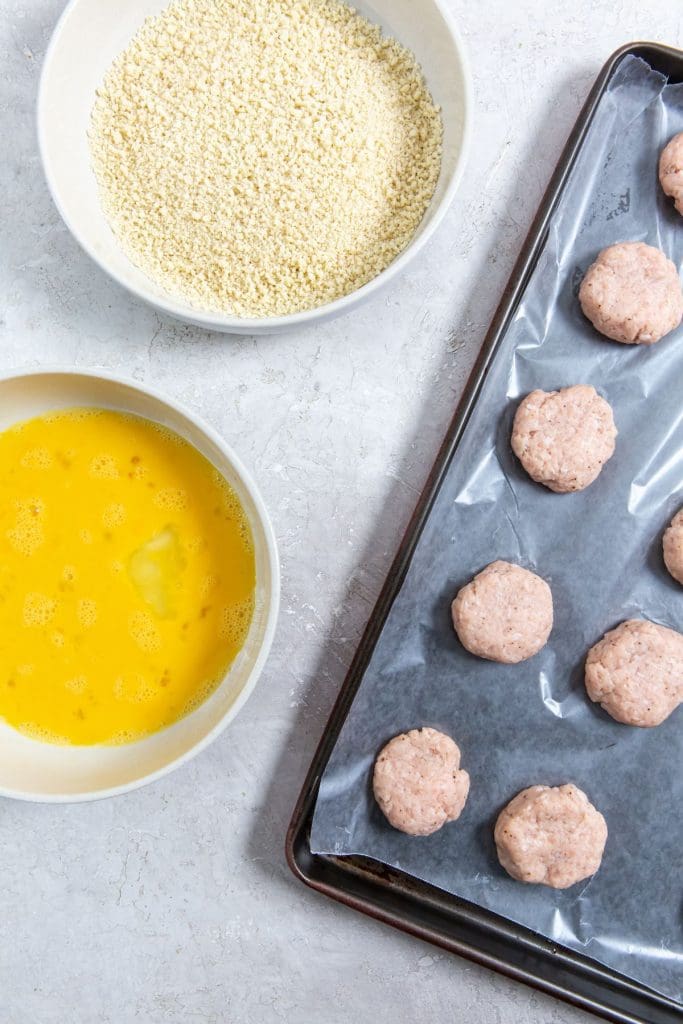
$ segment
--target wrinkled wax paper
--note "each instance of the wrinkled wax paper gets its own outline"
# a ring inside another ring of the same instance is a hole
[[[588,648],[623,619],[640,616],[683,630],[683,590],[666,574],[661,555],[662,532],[683,500],[683,327],[654,346],[626,346],[602,339],[583,318],[576,297],[581,277],[600,249],[619,240],[642,240],[663,249],[680,267],[683,256],[683,221],[656,181],[658,153],[669,137],[683,128],[683,85],[671,85],[632,55],[623,61],[602,99],[551,226],[545,248],[495,359],[476,407],[439,494],[323,777],[313,820],[311,844],[315,853],[366,855],[491,910],[586,955],[676,1000],[683,999],[683,887],[682,883],[683,707],[655,730],[621,726],[586,698],[582,664]],[[581,787],[607,818],[609,836],[602,868],[592,879],[562,892],[515,882],[498,866],[491,830],[499,810],[521,789],[536,783],[555,785],[569,781]],[[558,496],[528,479],[510,451],[511,424],[519,398],[535,388],[549,390],[577,383],[593,384],[612,404],[619,433],[616,452],[596,482],[583,492]],[[424,725],[439,728],[456,738],[472,781],[470,798],[459,821],[426,838],[410,838],[389,827],[373,801],[370,784],[373,761],[382,745],[398,732]],[[549,643],[537,657],[513,667],[471,657],[459,644],[451,626],[449,605],[458,588],[498,557],[536,570],[552,585],[556,621]]]

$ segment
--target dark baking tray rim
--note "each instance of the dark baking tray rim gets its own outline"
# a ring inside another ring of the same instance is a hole
[[[654,42],[634,42],[620,48],[607,60],[595,82],[565,146],[507,284],[467,384],[332,711],[297,802],[286,838],[286,859],[294,875],[310,887],[372,917],[619,1024],[681,1024],[683,1007],[614,971],[491,912],[370,859],[313,854],[310,848],[310,826],[320,779],[370,659],[393,602],[400,589],[424,525],[483,386],[494,355],[514,315],[546,240],[550,221],[604,91],[617,68],[628,55],[636,55],[674,81],[683,81],[683,51]]]

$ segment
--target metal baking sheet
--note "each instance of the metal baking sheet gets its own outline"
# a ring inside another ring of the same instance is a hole
[[[549,228],[547,242],[496,355],[453,461],[438,493],[321,780],[311,831],[312,853],[365,856],[495,912],[679,1001],[683,998],[683,936],[681,926],[681,776],[683,735],[680,711],[654,731],[619,726],[586,699],[581,677],[585,652],[608,629],[625,618],[643,616],[676,628],[683,626],[683,593],[667,575],[660,557],[661,532],[683,499],[683,329],[651,348],[622,346],[601,339],[583,318],[576,300],[577,283],[599,249],[615,241],[639,239],[661,247],[680,267],[683,256],[683,222],[658,190],[656,156],[667,138],[683,128],[683,85],[671,83],[635,56],[623,59],[602,97]],[[497,865],[491,829],[500,808],[521,788],[537,782],[555,784],[571,780],[586,791],[605,816],[611,831],[602,868],[590,882],[562,892],[514,883]],[[591,383],[612,403],[619,432],[616,454],[593,486],[576,495],[555,495],[529,481],[508,449],[511,423],[519,398],[537,386],[548,390],[574,383]],[[461,819],[430,838],[412,839],[390,829],[375,806],[369,784],[374,756],[391,735],[427,723],[455,736],[472,779],[471,797]],[[517,561],[539,572],[553,587],[556,625],[548,645],[538,657],[517,666],[499,666],[473,658],[460,647],[450,625],[449,604],[459,586],[496,557]]]

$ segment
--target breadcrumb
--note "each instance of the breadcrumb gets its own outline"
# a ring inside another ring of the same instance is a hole
[[[350,293],[383,271],[411,240],[433,195],[440,171],[442,122],[413,54],[338,0],[174,0],[160,15],[148,19],[110,68],[95,99],[90,132],[92,160],[106,216],[131,260],[166,290],[205,310],[252,317],[285,315],[313,308]]]

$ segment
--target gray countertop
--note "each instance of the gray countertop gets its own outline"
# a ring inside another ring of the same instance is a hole
[[[202,413],[233,445],[255,474],[274,521],[283,563],[283,607],[273,652],[255,694],[227,732],[195,761],[151,787],[111,801],[62,807],[0,801],[0,1020],[4,1024],[252,1024],[297,1020],[306,1024],[389,1023],[419,1019],[467,1023],[578,1024],[590,1017],[310,894],[290,876],[282,855],[286,825],[315,746],[543,190],[589,86],[609,53],[627,40],[649,38],[680,45],[683,38],[683,7],[658,0],[577,0],[570,5],[534,0],[492,0],[486,5],[449,0],[469,47],[477,101],[473,149],[463,184],[445,223],[416,263],[391,289],[343,319],[293,335],[259,339],[212,335],[164,320],[113,285],[76,246],[55,211],[42,179],[34,133],[34,108],[40,63],[63,0],[0,0],[0,113],[4,151],[0,165],[0,369],[48,364],[102,367],[154,383]]]

